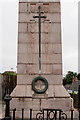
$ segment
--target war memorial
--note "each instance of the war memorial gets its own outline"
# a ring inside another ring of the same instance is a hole
[[[40,110],[45,109],[61,109],[66,113],[69,115],[70,112],[73,107],[73,100],[63,86],[62,79],[62,53],[61,26],[61,5],[59,0],[19,0],[19,4],[18,27],[18,53],[17,70],[18,74],[17,81],[17,85],[16,87],[11,94],[12,99],[10,103],[10,105],[11,115],[13,109],[16,108],[16,117],[21,117],[21,109],[24,108],[24,116],[25,118],[29,118],[30,113],[30,109],[32,109],[33,113],[33,118],[35,118],[35,116]]]

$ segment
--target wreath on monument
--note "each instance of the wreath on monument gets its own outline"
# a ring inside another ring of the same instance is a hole
[[[48,88],[48,83],[46,79],[43,77],[39,76],[35,78],[32,82],[32,89],[33,89],[35,93],[40,94],[45,93]],[[43,82],[44,82],[45,86],[42,90],[41,88],[41,90],[36,88],[35,85],[38,80],[39,82],[39,80]]]

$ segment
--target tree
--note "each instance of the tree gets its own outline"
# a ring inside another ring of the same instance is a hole
[[[63,85],[66,85],[66,78],[64,76],[63,81]]]
[[[79,72],[77,76],[78,80],[80,80],[80,74]]]
[[[77,77],[77,73],[71,72],[73,71],[68,71],[67,75],[63,78],[63,85],[70,84],[72,83],[73,76],[75,79]]]

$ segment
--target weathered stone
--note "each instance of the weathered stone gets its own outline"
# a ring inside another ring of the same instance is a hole
[[[40,30],[44,33],[60,33],[61,31],[61,24],[59,23],[51,23],[48,21],[44,21],[46,22],[42,23],[42,28],[41,26],[42,29]],[[34,22],[30,23],[32,22],[28,23],[28,32],[35,33],[39,32],[38,29],[38,23]],[[54,30],[54,28],[55,28],[55,29]]]
[[[19,111],[23,108],[27,110],[30,110],[30,108],[33,108],[33,110],[40,110],[40,100],[38,99],[34,99],[30,98],[26,99],[28,98],[13,98],[10,105],[11,110],[15,108]]]
[[[50,99],[41,99],[41,105],[41,109],[45,108],[51,108],[49,109],[53,108],[52,109],[57,107],[57,109],[61,109],[65,111],[71,110],[72,106],[73,107],[72,103],[72,99],[70,98],[55,98],[57,99],[53,98],[48,98]],[[32,108],[32,105],[34,109],[32,110],[34,110],[38,109],[36,110],[40,109],[39,107],[40,103],[39,99],[33,99],[33,100],[30,98],[25,99],[27,98],[18,98],[20,99],[16,98],[16,100],[14,97],[12,102],[11,100],[11,109],[15,108],[17,106],[15,105],[19,105],[17,107],[17,111],[21,111],[21,110],[23,107],[23,105],[25,110],[26,108],[26,112],[29,108]],[[66,107],[67,108],[64,107],[65,105]],[[27,104],[27,109],[26,107]]]
[[[28,110],[31,108],[32,108],[32,99],[30,98],[25,99],[27,98],[13,98],[10,105],[10,108],[13,109],[15,108],[20,111],[23,107],[25,109]]]
[[[37,7],[38,9],[38,6],[36,2],[31,2],[33,3],[28,3],[28,12],[31,13],[37,13],[38,11]]]
[[[42,24],[42,32],[49,33],[60,33],[61,31],[61,24],[59,23],[51,23],[47,21],[43,23]],[[55,29],[54,30],[54,28],[55,28]]]
[[[39,65],[28,65],[28,74],[34,74],[32,75],[36,74],[39,74]]]
[[[49,12],[52,13],[56,12],[56,13],[60,12],[60,3],[58,3],[54,2],[56,3],[51,4],[53,3],[49,3],[50,7],[49,5]]]
[[[20,13],[19,18],[19,22],[24,23],[22,22],[28,23],[29,22],[30,24],[30,20],[32,22],[37,22],[38,24],[38,19],[34,19],[33,16],[38,16],[38,13],[34,14],[34,13],[29,14],[31,13]],[[42,22],[42,21],[41,20],[41,22]]]
[[[12,94],[11,92],[11,96],[17,97],[16,96],[22,97],[21,96],[25,97],[26,87],[28,86],[24,85],[26,86],[22,85],[17,85],[17,86],[14,90]]]
[[[33,110],[40,110],[40,100],[38,99],[33,99],[32,102],[32,106]]]
[[[32,97],[35,99],[47,99],[48,97],[47,91],[46,94],[36,94],[34,93]]]
[[[28,21],[29,23],[29,18],[28,18],[26,13],[20,13],[19,18],[19,22],[22,23]],[[28,16],[29,16],[29,15],[28,14]]]
[[[58,74],[56,75],[62,74],[62,64],[53,64],[53,74]]]
[[[36,74],[37,73],[38,74],[39,69],[38,65],[34,64],[35,65],[26,64],[28,65],[24,64],[18,64],[18,69],[17,67],[18,71],[18,74],[23,74],[21,75],[26,74]]]
[[[36,77],[38,76],[36,75],[20,75],[22,74],[18,75],[18,79],[17,84],[21,85],[22,84],[32,84],[32,80]],[[51,85],[54,84],[52,85],[57,84],[62,84],[62,75],[40,75],[44,77],[45,77],[50,85]]]
[[[20,13],[19,18],[19,22],[21,23],[26,22],[24,23],[28,22],[33,21],[38,23],[38,18],[36,19],[32,17],[34,16],[38,16],[38,13],[34,14],[35,13],[28,14],[30,13]],[[46,13],[46,17],[48,18],[44,19],[44,17],[41,21],[41,23],[48,21],[52,23],[52,22],[59,23],[61,22],[60,16],[59,12],[58,14],[56,13],[52,14],[54,13]],[[43,14],[42,15],[43,17]]]
[[[41,52],[45,54],[51,54],[56,53],[54,54],[61,53],[61,44],[53,44],[55,43],[51,44],[49,43],[45,43],[41,45],[42,52],[41,50]]]
[[[49,33],[55,33],[53,34],[57,33],[60,33],[61,31],[61,24],[59,23],[52,23],[45,21],[46,22],[42,23],[42,32]],[[54,28],[55,28],[55,29],[54,30]]]
[[[54,89],[55,97],[60,98],[62,96],[63,98],[70,97],[70,96],[66,90],[62,85],[54,85]],[[61,95],[61,94],[62,94],[63,95]]]
[[[32,86],[31,85],[27,85],[27,91],[26,89],[27,93],[26,91],[26,97],[32,97]],[[29,84],[29,83],[28,82],[28,84]]]
[[[39,38],[38,36],[40,36],[38,34],[28,33],[19,33],[19,35],[18,39],[19,43],[39,43],[39,39],[38,41]]]
[[[49,85],[48,88],[48,97],[54,97],[55,95],[55,91],[54,93],[55,90],[53,86],[54,85]]]
[[[33,63],[31,64],[38,63],[39,59],[39,58],[38,54],[34,54],[36,55],[29,53],[31,54],[18,54],[18,63],[27,63],[25,64],[29,63]]]
[[[19,24],[18,28],[18,32],[24,33],[27,32],[27,23],[19,23],[18,26]]]
[[[58,64],[62,63],[62,55],[60,54],[42,54],[41,57],[42,55],[41,60],[41,62],[44,63],[48,63],[49,64],[53,63]]]
[[[62,50],[61,45],[63,44],[52,44],[53,51],[52,49],[53,53],[57,54],[55,53],[62,53]]]
[[[29,3],[28,4],[28,11],[32,13],[38,12],[38,9],[37,9],[40,4],[41,8],[41,12],[45,13],[43,12],[48,13],[46,12],[51,13],[57,13],[55,12],[60,13],[60,3],[55,3],[57,2],[53,3],[50,3],[50,1],[47,3],[42,3],[36,4],[38,3],[31,3],[33,4]],[[46,2],[47,2],[47,1],[46,0]]]
[[[72,102],[71,98],[53,98],[51,99],[42,99],[41,102],[41,109],[46,108],[50,108],[51,109],[55,108],[65,110],[63,111],[67,111],[71,110],[72,106],[73,108],[72,103]],[[64,107],[65,106],[67,107]]]
[[[51,45],[53,43],[56,43],[55,45],[53,44],[53,50],[56,49],[59,47],[60,48],[58,45],[56,45],[57,44],[61,43],[61,36],[60,33],[42,33],[42,35],[41,35],[41,41],[43,45],[45,43],[46,44],[46,43],[50,43]],[[37,44],[38,43],[39,44],[39,36],[38,33],[19,33],[18,39],[19,43],[36,43]],[[61,45],[61,44],[60,44]],[[56,47],[55,47],[56,46]]]
[[[23,23],[23,22],[27,23],[31,21],[34,21],[35,22],[39,20],[36,20],[32,17],[35,15],[39,16],[38,15],[37,13],[35,14],[24,13],[20,13],[19,18],[19,22]]]
[[[47,13],[46,15],[47,19],[46,17],[45,21],[48,20],[50,21],[48,22],[55,23],[60,23],[61,22],[60,13],[53,13],[55,14],[51,13]]]
[[[27,10],[27,3],[19,3],[19,12],[27,12],[28,8]]]
[[[62,84],[62,75],[41,75],[46,78],[50,86],[51,85],[53,84],[54,85],[58,85]]]
[[[19,50],[18,53],[28,54],[33,53],[31,54],[38,53],[39,55],[39,47],[38,46],[40,45],[36,44],[27,44],[23,43],[25,44],[21,43],[17,46],[19,46]],[[22,48],[24,49],[21,49]]]
[[[46,54],[52,54],[53,52],[52,44],[47,44],[49,43],[45,44],[45,43],[41,45],[41,49],[42,49],[41,53]]]
[[[31,53],[35,55],[36,54],[34,53],[39,54],[39,44],[38,43],[36,44],[30,43],[24,44],[26,43],[19,43],[18,48],[18,53],[23,54],[27,54]],[[46,54],[51,54],[52,56],[53,53],[58,54],[56,53],[61,53],[61,44],[50,44],[48,43],[46,44],[47,43],[41,45],[41,53]],[[21,49],[22,48],[24,49]]]
[[[36,75],[20,75],[22,74],[18,75],[17,80],[17,84],[21,85],[22,84],[32,84],[32,80],[36,77],[38,76]]]
[[[42,33],[42,40],[41,38],[42,43],[61,43],[61,34],[59,33]]]
[[[38,22],[37,24],[34,20],[33,22],[28,23],[28,32],[33,33],[39,32],[38,29]]]
[[[40,72],[43,74],[52,74],[53,73],[53,69],[52,65],[47,65],[43,64],[41,67],[42,71]]]

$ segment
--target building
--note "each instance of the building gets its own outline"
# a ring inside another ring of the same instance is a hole
[[[78,88],[80,84],[80,80],[75,80],[77,81],[72,82],[72,84],[69,84],[65,85],[66,90],[70,93],[72,93],[72,92],[77,94],[78,92]]]

